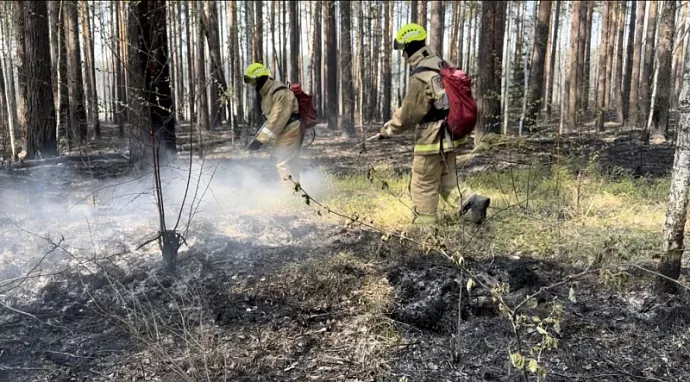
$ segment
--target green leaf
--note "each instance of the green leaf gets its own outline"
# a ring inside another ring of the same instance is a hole
[[[519,353],[511,353],[511,362],[513,366],[514,367],[520,370],[524,369],[525,363],[525,357],[523,356]]]
[[[528,366],[528,370],[532,373],[536,373],[538,371],[539,367],[538,362],[534,359],[530,359]]]
[[[571,286],[569,293],[569,300],[574,303],[578,302],[577,301],[574,288]]]

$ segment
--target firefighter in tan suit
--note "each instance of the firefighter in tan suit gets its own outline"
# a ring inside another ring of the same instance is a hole
[[[286,179],[289,175],[294,181],[299,182],[301,166],[300,158],[301,146],[303,135],[299,118],[299,106],[294,93],[283,84],[271,78],[269,70],[260,63],[253,63],[245,71],[244,79],[245,83],[254,85],[261,97],[261,108],[266,120],[255,138],[248,147],[251,150],[257,150],[264,144],[274,142],[274,155],[276,159],[276,166],[282,179]]]
[[[472,213],[472,220],[479,225],[484,221],[490,200],[482,196],[470,194],[459,186],[456,167],[456,151],[465,143],[465,139],[455,140],[446,127],[444,120],[448,113],[449,103],[439,74],[422,68],[440,69],[441,59],[425,45],[426,31],[418,24],[411,23],[405,25],[399,30],[393,48],[402,51],[410,66],[411,74],[407,93],[400,108],[395,111],[391,120],[384,124],[380,132],[380,138],[387,138],[415,128],[415,140],[410,191],[415,213],[414,222],[424,224],[437,224],[437,208],[440,196],[449,207],[462,215],[470,209]]]

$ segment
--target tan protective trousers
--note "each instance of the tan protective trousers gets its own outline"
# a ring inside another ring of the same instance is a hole
[[[300,182],[301,160],[301,149],[302,139],[299,122],[293,122],[287,126],[281,135],[277,139],[274,148],[274,157],[276,161],[276,166],[282,182],[287,182],[286,178],[290,175],[295,182]],[[288,185],[292,188],[292,182]]]
[[[453,213],[457,212],[461,204],[461,198],[465,200],[471,196],[465,188],[459,186],[457,174],[455,151],[430,155],[415,155],[413,160],[410,187],[411,199],[416,212],[413,222],[423,224],[437,224],[437,209],[440,196]]]

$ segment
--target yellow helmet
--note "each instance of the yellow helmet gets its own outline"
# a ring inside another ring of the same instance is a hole
[[[264,66],[263,64],[259,63],[253,63],[246,68],[244,75],[244,82],[250,84],[256,84],[258,78],[265,76],[271,76],[269,69]]]
[[[413,41],[421,41],[425,40],[427,36],[427,32],[421,25],[414,23],[409,23],[402,26],[397,33],[396,37],[394,41],[394,50],[402,50],[409,43]]]

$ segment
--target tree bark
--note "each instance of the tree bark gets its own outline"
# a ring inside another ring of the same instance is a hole
[[[657,85],[656,98],[654,106],[653,127],[654,130],[652,134],[658,137],[664,137],[668,134],[670,100],[673,80],[671,74],[674,42],[676,1],[665,1],[660,21],[659,40],[657,51],[659,69],[660,73],[666,73],[666,75],[659,75],[657,79]]]
[[[429,42],[434,52],[436,52],[439,56],[443,57],[443,45],[444,23],[445,17],[443,1],[430,1],[431,5],[431,32],[429,36]]]
[[[597,108],[596,131],[599,132],[603,131],[605,116],[605,95],[606,89],[605,85],[606,81],[606,69],[608,51],[605,44],[602,43],[600,48],[598,76],[597,81],[598,85],[597,96]],[[604,42],[608,40],[609,18],[609,4],[608,0],[603,2],[601,25],[601,37],[600,41]]]
[[[529,81],[529,96],[527,102],[528,111],[525,120],[526,127],[530,129],[536,125],[537,117],[544,98],[544,85],[545,57],[547,49],[547,43],[549,31],[549,21],[551,16],[552,6],[552,1],[548,0],[542,0],[539,4],[539,9],[538,18],[536,21],[535,40],[531,54],[531,73]]]
[[[195,71],[197,76],[196,80],[198,92],[197,117],[198,129],[201,131],[207,131],[211,128],[209,111],[206,72],[205,63],[206,65],[205,53],[204,34],[204,30],[201,19],[204,12],[204,2],[198,1],[194,3],[196,7],[196,13],[198,18],[197,24],[196,64]]]
[[[561,1],[556,1],[556,7],[555,14],[553,18],[553,23],[549,27],[551,32],[550,43],[550,48],[547,60],[546,71],[545,78],[546,76],[545,90],[546,94],[545,99],[545,107],[547,115],[551,115],[553,99],[553,94],[556,57],[556,51],[558,44],[558,37]]]
[[[337,92],[338,88],[337,75],[337,41],[336,26],[335,5],[335,1],[323,1],[323,9],[325,26],[324,35],[326,39],[326,95],[325,99],[327,108],[328,129],[335,130],[338,126],[338,96]]]
[[[101,139],[101,134],[98,107],[98,101],[95,70],[95,61],[94,42],[91,30],[91,17],[87,0],[81,2],[82,33],[84,37],[85,70],[88,107],[88,114],[89,124],[92,128],[97,139]]]
[[[584,9],[586,9],[586,14],[584,20],[584,28],[581,32],[581,37],[585,42],[584,46],[583,59],[584,61],[582,71],[582,85],[580,107],[583,112],[589,111],[590,101],[591,65],[591,47],[592,25],[594,2],[592,1],[587,1]]]
[[[623,105],[623,123],[624,125],[628,123],[630,112],[630,102],[631,80],[633,69],[633,63],[635,46],[634,42],[635,34],[635,29],[637,13],[637,1],[634,0],[630,2],[631,4],[631,12],[628,27],[628,36],[626,52],[626,62],[623,83],[622,97]]]
[[[613,88],[615,84],[615,60],[616,56],[615,45],[618,27],[618,9],[619,3],[614,0],[609,2],[609,23],[607,43],[607,54],[606,75],[605,110],[608,111],[611,107],[613,92]]]
[[[65,40],[65,24],[66,10],[63,2],[56,1],[47,2],[51,13],[55,15],[56,24],[54,32],[57,45],[56,50],[56,59],[55,64],[51,66],[57,69],[56,76],[52,78],[55,84],[53,88],[57,90],[54,100],[56,105],[57,126],[65,133],[70,125],[69,118],[70,118],[69,107],[69,91],[67,71],[67,52]],[[56,139],[62,138],[57,134]]]
[[[679,106],[679,120],[674,163],[673,168],[666,216],[664,240],[664,253],[661,258],[658,270],[660,274],[673,280],[678,280],[680,275],[682,258],[684,247],[684,240],[685,226],[687,218],[688,192],[690,185],[690,67],[685,67],[683,71],[683,84]],[[677,284],[663,277],[659,277],[657,283],[659,290],[663,292],[677,292]],[[690,50],[686,50],[686,61],[689,54]]]
[[[244,123],[243,100],[242,94],[243,92],[243,84],[241,80],[241,74],[243,70],[240,57],[240,35],[238,26],[237,5],[237,1],[233,0],[229,2],[228,13],[228,22],[230,37],[230,51],[228,56],[230,57],[232,80],[232,93],[233,103],[236,109],[233,119],[233,126],[236,132],[239,131],[239,125]]]
[[[20,1],[14,1],[14,11],[18,65],[19,91],[18,120],[24,139],[23,148],[26,152],[26,159],[53,157],[58,155],[57,148],[55,116],[55,106],[53,98],[51,72],[47,3],[43,1]]]
[[[424,29],[427,29],[427,1],[418,1],[418,20],[417,24],[421,25]]]
[[[210,120],[211,126],[215,127],[220,125],[224,118],[224,112],[221,103],[223,103],[223,95],[227,93],[228,88],[224,72],[221,50],[218,17],[218,12],[215,1],[205,0],[205,11],[199,14],[208,45],[211,61],[212,71],[211,75],[214,81],[211,87]],[[203,36],[200,41],[203,43]]]
[[[464,55],[464,41],[465,9],[466,1],[462,0],[463,1],[453,3],[458,7],[458,25],[459,29],[458,38],[458,56],[456,60],[457,65],[465,71],[469,70],[463,65]]]
[[[51,75],[52,79],[54,100],[56,103],[56,109],[60,108],[58,104],[59,96],[58,67],[60,50],[59,49],[59,41],[64,37],[59,37],[61,29],[57,28],[60,24],[60,1],[49,1],[48,4],[49,22],[50,34],[51,62]],[[6,33],[8,31],[2,31]]]
[[[682,85],[682,80],[685,63],[685,51],[687,48],[687,39],[686,32],[687,28],[688,4],[684,2],[681,3],[680,20],[680,24],[676,26],[677,31],[676,36],[678,36],[676,41],[674,44],[676,51],[674,55],[675,59],[675,66],[673,91],[671,99],[671,110],[677,110],[678,102],[680,98],[680,93]]]
[[[253,0],[252,3],[254,7],[254,29],[252,49],[252,53],[253,61],[256,62],[265,63],[263,55],[264,50],[263,47],[263,0]]]
[[[393,2],[387,2],[384,6],[384,17],[385,21],[384,28],[384,39],[383,48],[384,52],[383,59],[383,120],[387,121],[391,118],[392,96],[392,48],[393,24],[394,20],[393,15]]]
[[[301,56],[300,47],[300,32],[298,8],[298,2],[295,0],[289,0],[289,7],[290,31],[290,75],[289,77],[291,82],[300,82],[299,71],[299,60]]]
[[[577,122],[577,116],[579,109],[577,99],[577,93],[579,85],[578,78],[580,64],[579,46],[580,39],[575,37],[579,35],[581,20],[581,10],[583,7],[583,2],[577,0],[572,2],[572,12],[570,38],[570,43],[568,57],[568,74],[565,86],[568,97],[566,116],[567,125],[574,130]]]
[[[322,74],[321,70],[322,62],[322,56],[321,52],[322,48],[322,4],[321,0],[315,0],[314,5],[313,25],[314,29],[313,34],[312,57],[312,66],[314,81],[312,88],[312,92],[314,99],[314,104],[319,115],[323,114],[320,106],[322,103]]]
[[[653,72],[655,41],[655,36],[657,21],[658,1],[649,1],[648,22],[645,47],[643,71],[640,80],[639,101],[640,105],[638,119],[638,125],[646,131],[647,127],[647,117],[650,111],[651,95],[651,87],[653,79]]]
[[[626,12],[626,2],[624,1],[619,3],[618,24],[617,52],[616,65],[615,88],[616,102],[617,122],[622,125],[624,120],[623,103],[623,91],[622,86],[623,78],[624,36]]]
[[[352,61],[352,50],[351,31],[352,27],[351,16],[351,2],[340,2],[340,12],[341,18],[340,63],[342,87],[343,113],[340,121],[341,125],[340,128],[347,137],[355,137],[354,120],[354,98]]]
[[[419,1],[417,0],[411,0],[410,3],[410,22],[419,24]]]
[[[501,58],[501,53],[503,49],[503,39],[505,30],[506,8],[506,2],[482,1],[482,23],[479,38],[479,52],[478,61],[482,63],[480,67],[477,96],[479,116],[477,134],[478,139],[488,133],[501,133],[501,127]]]
[[[630,88],[629,105],[631,105],[628,122],[632,128],[640,128],[640,115],[645,113],[640,100],[640,83],[641,61],[643,53],[642,47],[643,45],[643,36],[645,16],[646,1],[640,0],[637,3],[637,8],[635,32],[635,41],[632,62],[632,69],[630,81],[631,83]]]

